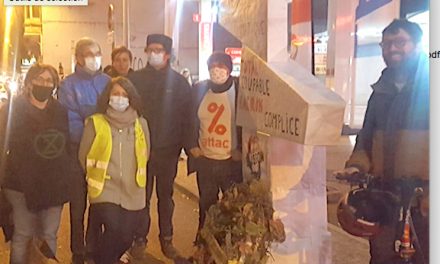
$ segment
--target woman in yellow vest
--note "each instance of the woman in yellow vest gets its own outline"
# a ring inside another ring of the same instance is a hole
[[[142,211],[146,206],[146,166],[149,154],[150,144],[149,131],[147,121],[140,116],[141,110],[141,102],[140,98],[131,82],[123,77],[117,77],[111,81],[99,99],[97,113],[89,117],[86,122],[79,150],[79,159],[86,172],[90,205],[90,221],[104,228],[99,240],[94,259],[97,264],[104,264],[117,263],[121,255],[131,246],[134,229],[142,215]]]

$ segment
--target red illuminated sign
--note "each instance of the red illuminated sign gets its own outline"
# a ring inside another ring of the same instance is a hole
[[[199,14],[193,14],[192,16],[193,22],[196,22],[197,23],[201,21],[201,15]]]
[[[241,59],[241,48],[227,47],[229,48],[225,48],[225,53],[231,56],[231,58],[234,64],[239,64]]]
[[[211,46],[212,42],[212,38],[211,34],[212,32],[211,23],[209,22],[202,22],[204,23],[200,23],[201,35],[201,47],[203,50],[207,49]]]

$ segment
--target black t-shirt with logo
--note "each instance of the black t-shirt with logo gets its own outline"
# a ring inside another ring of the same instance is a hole
[[[61,205],[68,200],[67,190],[71,179],[73,162],[67,152],[69,137],[67,111],[56,101],[51,99],[45,109],[39,109],[32,105],[25,96],[20,96],[13,101],[10,111],[6,137],[5,174],[4,187],[24,193],[29,210],[39,210],[54,206]]]

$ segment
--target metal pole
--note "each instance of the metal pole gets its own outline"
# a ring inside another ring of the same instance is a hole
[[[108,16],[107,20],[108,24],[108,35],[111,39],[111,44],[112,50],[115,49],[115,39],[114,22],[114,8],[113,4],[110,4],[108,7]]]
[[[129,0],[126,0],[126,13],[127,23],[126,21],[127,27],[127,48],[130,49],[131,47],[130,30],[130,9]]]
[[[314,5],[313,0],[310,1],[311,5],[310,13],[311,21],[310,19],[311,23],[311,72],[314,76],[316,74],[315,71],[315,42],[314,31],[315,33],[314,26],[314,15],[313,10]]]
[[[125,45],[127,44],[126,31],[127,33],[126,22],[126,0],[122,0],[122,16],[123,14],[122,19],[123,28],[122,37],[122,44]]]
[[[127,0],[122,0],[123,6],[123,45],[125,45],[129,50],[130,48],[130,35],[129,16],[129,1]]]

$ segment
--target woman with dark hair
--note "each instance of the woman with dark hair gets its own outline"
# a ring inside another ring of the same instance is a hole
[[[142,112],[142,108],[141,99],[136,89],[133,85],[130,80],[124,77],[117,77],[112,79],[110,83],[107,86],[98,100],[97,107],[97,112],[102,114],[106,113],[109,107],[109,101],[111,98],[113,89],[115,85],[121,87],[127,93],[124,97],[128,98],[130,108],[131,108],[140,116]]]
[[[150,147],[149,131],[147,121],[140,116],[141,110],[140,99],[132,83],[124,77],[118,77],[112,79],[98,100],[98,112],[87,119],[79,150],[79,160],[87,175],[88,193],[90,204],[90,221],[101,226],[102,233],[98,242],[98,247],[93,258],[97,264],[104,264],[117,263],[122,254],[132,245],[134,230],[146,205],[146,168]]]
[[[67,193],[72,173],[70,165],[72,161],[67,151],[69,139],[67,111],[52,96],[59,83],[59,77],[54,67],[42,64],[34,64],[29,70],[24,81],[24,92],[2,108],[0,112],[0,143],[2,148],[1,171],[2,186],[5,196],[12,206],[12,214],[14,229],[11,246],[11,254],[10,263],[29,263],[29,242],[34,238],[44,241],[55,256],[57,245],[57,236],[63,204],[68,200]]]

